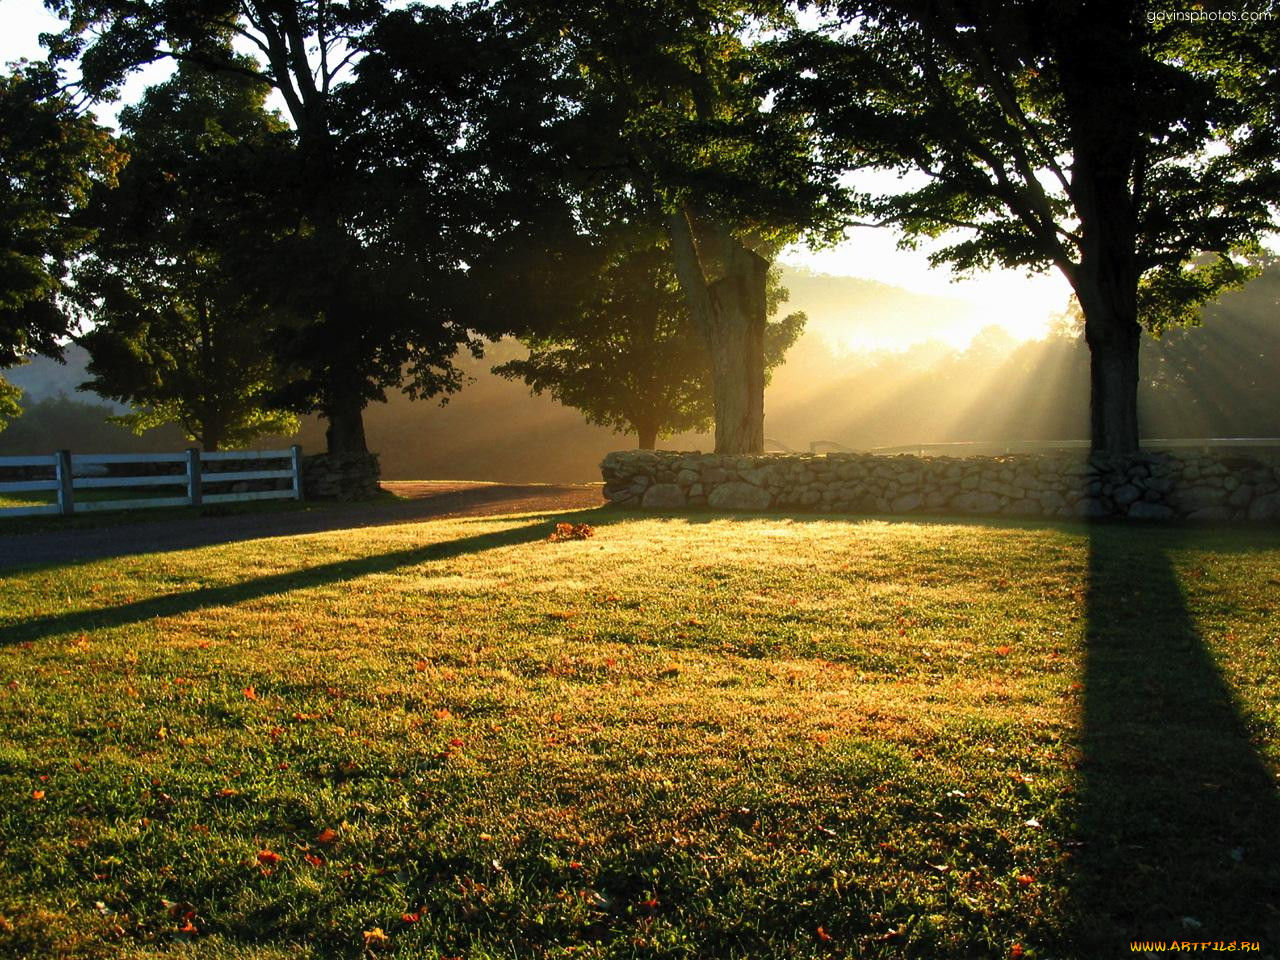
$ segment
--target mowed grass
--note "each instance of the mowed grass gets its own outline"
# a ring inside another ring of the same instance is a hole
[[[1130,955],[1130,941],[1258,942],[1261,957],[1280,949],[1279,533],[1268,531],[701,515],[658,518],[594,511],[561,515],[457,519],[257,541],[0,575],[0,956],[259,958],[308,957],[993,957],[1088,958]],[[595,524],[591,540],[547,542],[556,519]]]

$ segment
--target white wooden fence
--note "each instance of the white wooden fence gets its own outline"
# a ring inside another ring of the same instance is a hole
[[[26,492],[55,492],[55,503],[15,507],[0,507],[0,518],[93,511],[196,505],[271,499],[302,499],[301,448],[296,445],[284,450],[203,452],[193,448],[181,453],[140,454],[74,454],[65,450],[49,455],[0,457],[0,468],[52,468],[53,478],[0,482],[0,494]],[[152,487],[185,487],[185,495],[126,499],[76,501],[77,490]],[[204,486],[289,478],[290,489],[205,493]],[[105,475],[113,464],[183,464],[183,472],[134,475]],[[272,469],[205,470],[204,465],[227,461],[284,461],[289,466]]]

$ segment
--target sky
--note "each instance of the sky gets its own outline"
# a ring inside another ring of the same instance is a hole
[[[917,293],[955,300],[969,309],[956,312],[964,318],[948,323],[941,334],[936,324],[919,324],[906,317],[899,329],[859,330],[856,316],[847,317],[841,328],[829,330],[828,335],[842,347],[862,349],[902,349],[926,339],[942,339],[961,349],[984,327],[1001,326],[1017,339],[1035,339],[1044,336],[1053,317],[1068,308],[1071,292],[1066,280],[1056,271],[1030,276],[1015,271],[993,270],[957,280],[949,270],[929,267],[928,250],[947,242],[946,236],[931,246],[913,250],[898,249],[899,236],[890,229],[852,228],[846,240],[833,248],[817,251],[797,247],[786,250],[780,258],[789,265],[838,276],[862,277]],[[40,0],[0,0],[0,64],[23,58],[41,58],[38,34],[58,29],[59,21],[45,10]],[[136,98],[148,82],[145,76],[137,77],[124,89],[122,102]],[[112,108],[103,119],[110,119],[114,112]]]

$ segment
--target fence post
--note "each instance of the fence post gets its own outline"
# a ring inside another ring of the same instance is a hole
[[[67,450],[60,450],[55,453],[55,476],[58,484],[57,497],[61,515],[71,515],[74,511],[74,491],[71,452]]]
[[[290,446],[291,467],[293,472],[292,485],[295,500],[301,501],[303,497],[302,468],[302,449],[300,445],[295,444]]]
[[[192,506],[199,506],[202,500],[202,476],[200,450],[196,448],[187,448],[186,453],[186,471],[188,500]]]

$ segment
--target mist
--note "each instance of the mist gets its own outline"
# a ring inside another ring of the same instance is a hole
[[[791,272],[783,279],[793,292],[786,308],[806,311],[810,323],[767,389],[765,431],[773,449],[807,450],[813,441],[829,441],[857,450],[933,443],[1086,440],[1088,435],[1088,353],[1076,321],[1064,314],[1046,339],[1017,341],[1002,327],[989,327],[960,350],[940,339],[948,324],[969,309],[963,302],[924,296],[870,281]],[[369,448],[379,453],[384,479],[455,479],[536,482],[599,481],[599,462],[608,451],[635,446],[636,438],[585,424],[580,414],[488,371],[524,351],[515,340],[489,344],[482,359],[460,361],[470,380],[445,404],[396,396],[365,411]],[[1274,268],[1205,311],[1202,326],[1173,331],[1143,344],[1140,397],[1144,438],[1280,437],[1280,268]],[[88,453],[180,449],[188,444],[174,427],[137,437],[103,419],[120,408],[74,388],[83,378],[83,351],[72,349],[65,366],[42,360],[8,371],[9,380],[27,391],[25,414],[0,433],[0,453],[35,453],[63,447]],[[307,451],[324,450],[323,425],[309,418],[296,438],[263,438],[261,449],[299,441]],[[875,341],[891,334],[918,338],[906,349],[849,350],[840,344]],[[711,436],[686,434],[659,441],[663,449],[712,450]]]

